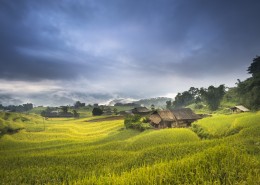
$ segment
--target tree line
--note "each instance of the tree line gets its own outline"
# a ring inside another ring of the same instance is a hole
[[[18,105],[14,105],[2,106],[4,105],[0,104],[0,110],[8,111],[13,112],[25,112],[30,110],[33,109],[33,104],[31,103],[27,103],[27,104]]]
[[[166,102],[166,107],[169,109],[185,107],[192,104],[195,104],[196,108],[201,108],[203,102],[208,106],[209,110],[214,111],[219,108],[220,104],[223,99],[228,102],[232,102],[237,104],[241,104],[253,110],[260,110],[260,56],[256,56],[251,64],[247,69],[248,73],[252,75],[251,77],[243,81],[238,80],[237,86],[232,88],[225,87],[223,84],[217,87],[215,87],[212,85],[207,88],[198,88],[192,87],[187,91],[182,92],[177,94],[174,101],[170,101],[170,100]]]
[[[80,115],[74,108],[71,113],[69,110],[69,107],[67,106],[62,106],[59,108],[51,107],[47,107],[46,109],[41,112],[41,116],[50,118],[59,117],[70,117],[79,118]]]

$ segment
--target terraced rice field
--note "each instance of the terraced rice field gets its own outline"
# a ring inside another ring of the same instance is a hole
[[[195,123],[193,128],[185,128],[157,130],[150,130],[143,132],[124,129],[123,120],[109,120],[103,119],[96,122],[88,122],[94,117],[78,119],[57,119],[43,120],[40,116],[34,115],[13,114],[0,113],[0,129],[7,128],[21,128],[18,132],[2,134],[0,141],[0,184],[260,184],[260,112],[231,115],[216,115],[210,118],[203,119]]]

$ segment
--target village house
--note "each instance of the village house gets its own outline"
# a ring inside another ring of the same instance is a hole
[[[251,111],[242,105],[237,105],[239,106],[231,107],[230,110],[234,113],[248,112]]]
[[[121,111],[117,114],[121,116],[133,115],[132,110],[127,110],[125,111]]]
[[[149,117],[150,123],[153,127],[158,128],[163,128],[174,127],[174,124],[176,124],[176,118],[170,110],[160,110],[153,112]]]
[[[177,109],[170,111],[173,113],[177,120],[177,127],[186,127],[191,125],[191,123],[197,120],[202,118],[202,117],[196,114],[189,108],[180,108],[182,109]]]
[[[137,107],[133,109],[132,108],[132,113],[135,114],[137,114],[143,116],[149,115],[151,112],[151,110],[150,110],[145,107]]]
[[[154,112],[149,116],[150,124],[156,128],[163,128],[182,127],[186,127],[191,125],[191,123],[201,118],[200,116],[194,113],[191,109],[187,108],[181,108],[183,109],[167,110],[159,110]]]

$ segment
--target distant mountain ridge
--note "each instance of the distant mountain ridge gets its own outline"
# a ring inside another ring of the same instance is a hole
[[[134,101],[134,103],[142,105],[148,108],[152,107],[150,106],[153,105],[157,108],[165,108],[166,106],[166,101],[170,101],[168,100],[172,101],[173,100],[172,98],[162,97],[157,97],[155,98],[143,99],[136,101]]]
[[[114,106],[116,104],[125,104],[132,103],[135,101],[132,99],[125,98],[121,98],[119,99],[115,99],[111,101],[110,101],[108,105],[110,106]]]
[[[134,101],[130,99],[126,99],[122,98],[113,100],[109,102],[109,105],[112,106],[116,104],[126,104],[126,105],[131,103],[135,104],[149,108],[150,108],[152,104],[153,105],[157,108],[162,107],[160,108],[165,108],[166,106],[166,101],[172,101],[173,99],[165,97],[158,97],[154,98],[142,99],[135,101]]]

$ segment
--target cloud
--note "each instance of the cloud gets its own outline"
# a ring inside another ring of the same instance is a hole
[[[19,105],[23,103],[23,101],[13,97],[8,94],[2,94],[0,91],[0,104],[5,106],[10,105]]]
[[[73,94],[78,93],[87,94],[90,101],[104,100],[115,97],[136,98],[159,96],[166,94],[173,94],[187,89],[191,86],[206,86],[212,83],[219,84],[226,83],[230,85],[234,83],[237,78],[243,79],[247,78],[246,69],[260,49],[260,29],[258,12],[260,5],[259,1],[255,0],[248,2],[242,0],[234,1],[212,1],[208,2],[203,0],[189,1],[154,0],[148,1],[144,0],[134,1],[121,0],[105,1],[75,1],[65,0],[61,2],[49,0],[21,0],[17,2],[2,0],[0,4],[0,21],[1,25],[0,40],[0,80],[4,80],[5,88],[10,94],[17,86],[17,81],[23,82],[32,95],[36,92],[29,87],[37,83],[44,87],[55,84],[56,88],[51,91],[53,99],[70,103],[76,99]],[[42,96],[46,91],[39,91],[35,98],[49,99]],[[16,95],[23,94],[18,90]],[[67,94],[61,93],[63,91],[69,92]],[[67,99],[58,98],[62,96]],[[96,98],[94,94],[99,94]]]

